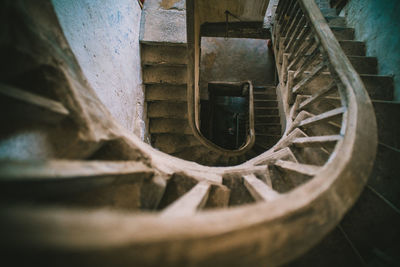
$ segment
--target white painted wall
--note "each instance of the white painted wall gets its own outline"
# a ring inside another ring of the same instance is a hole
[[[67,40],[90,84],[94,89],[101,100],[115,117],[124,127],[138,135],[143,137],[144,133],[143,113],[144,95],[141,76],[139,40],[141,9],[137,0],[57,0],[52,0],[58,18]]]

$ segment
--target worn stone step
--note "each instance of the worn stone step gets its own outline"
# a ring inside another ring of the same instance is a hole
[[[279,125],[266,125],[262,124],[260,125],[256,124],[255,126],[255,130],[257,134],[262,134],[260,133],[275,135],[280,135],[281,133],[281,126]]]
[[[181,85],[186,84],[187,76],[187,67],[169,66],[148,66],[143,69],[143,82],[146,84],[164,83],[173,84],[177,84]]]
[[[375,159],[374,166],[368,181],[368,185],[385,198],[385,200],[400,209],[400,179],[398,179],[400,171],[400,152],[399,150],[383,144],[378,144],[377,154]]]
[[[177,119],[154,118],[153,118],[149,121],[150,127],[149,125],[150,133],[150,134],[157,133],[171,133],[183,135],[189,134],[193,134],[190,126],[189,125],[187,120]]]
[[[341,266],[345,267],[352,266],[362,266],[363,264],[358,255],[354,251],[354,249],[348,241],[340,229],[337,227],[325,237],[315,246],[306,253],[288,264],[284,267],[304,267],[317,266],[334,267]]]
[[[269,148],[276,144],[280,139],[281,137],[281,135],[271,135],[256,133],[256,139],[255,143],[259,146],[263,147],[268,149]]]
[[[255,116],[262,115],[277,115],[279,114],[279,110],[276,108],[260,107],[256,107],[254,108]]]
[[[341,47],[346,55],[355,56],[365,56],[366,54],[366,47],[364,42],[351,40],[341,40],[343,41],[339,41],[339,43],[341,46]]]
[[[187,99],[187,87],[186,85],[182,85],[160,84],[148,84],[145,88],[145,97],[146,101],[186,101]]]
[[[272,91],[266,92],[254,92],[253,97],[254,95],[254,100],[276,100],[277,98],[276,92]]]
[[[325,17],[332,17],[336,16],[336,9],[334,8],[321,8],[321,12],[324,16]]]
[[[187,65],[187,48],[184,46],[173,46],[154,44],[156,45],[145,44],[141,44],[141,53],[142,65],[157,65],[161,64],[178,65]]]
[[[159,3],[162,1],[145,1],[141,17],[141,26],[139,39],[141,43],[149,43],[153,44],[156,43],[160,44],[173,43],[177,45],[186,45],[187,42],[186,37],[186,19],[185,2],[181,1],[165,5]]]
[[[275,100],[254,100],[254,107],[276,107],[278,106],[278,102]]]
[[[355,56],[348,56],[349,59],[351,63],[355,69],[359,74],[376,74],[378,73],[377,64],[377,58],[375,57]]]
[[[154,102],[148,102],[147,105],[147,114],[149,118],[177,118],[182,119],[187,118],[187,106],[186,102],[177,102],[161,101],[158,101]]]
[[[361,74],[360,76],[368,92],[371,99],[382,100],[393,100],[393,93],[394,87],[393,82],[393,78],[389,76],[376,75],[366,74]],[[315,92],[318,88],[322,88],[328,85],[332,80],[332,79],[329,73],[324,72],[318,75],[315,79],[305,86],[305,92]]]
[[[378,101],[374,100],[373,104],[375,111],[378,128],[378,134],[379,142],[387,145],[400,150],[400,127],[399,123],[400,113],[400,103],[393,102],[387,101]]]
[[[399,253],[400,249],[399,239],[400,233],[400,215],[399,211],[394,209],[375,193],[367,186],[356,203],[346,215],[341,222],[341,226],[348,238],[365,262],[364,266],[373,266],[374,263],[381,262],[386,263],[378,266],[397,266],[400,261]]]
[[[164,152],[169,154],[181,151],[188,148],[201,145],[201,144],[194,136],[190,135],[186,135],[166,134],[152,134],[151,138],[152,140],[152,145],[157,148]]]
[[[329,26],[334,27],[346,27],[346,19],[344,17],[334,16],[325,16],[326,21],[327,21]]]
[[[360,74],[374,74],[376,75],[378,71],[377,66],[377,60],[375,57],[355,56],[348,56],[348,58],[355,70]],[[310,71],[316,66],[322,62],[322,57],[321,57],[310,65],[306,70]]]
[[[267,123],[276,124],[280,124],[280,117],[276,115],[257,115],[259,116],[255,116],[255,122],[258,123]]]
[[[330,27],[335,36],[339,41],[342,40],[354,40],[355,36],[354,28],[332,26],[334,27]]]

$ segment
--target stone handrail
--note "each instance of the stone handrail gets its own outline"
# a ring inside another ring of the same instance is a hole
[[[22,22],[12,26],[30,25],[23,28],[32,42],[20,38],[21,51],[30,55],[35,62],[46,61],[68,79],[60,79],[55,89],[79,131],[79,140],[69,149],[82,151],[91,145],[105,154],[93,163],[93,158],[71,162],[20,162],[13,164],[1,162],[0,175],[3,203],[0,209],[2,239],[0,243],[5,259],[14,263],[45,262],[49,265],[61,262],[66,265],[131,266],[189,266],[278,266],[296,258],[319,241],[338,224],[346,211],[353,205],[367,180],[375,158],[377,136],[373,108],[360,78],[344,54],[314,1],[306,0],[280,0],[274,27],[275,55],[280,68],[280,84],[288,114],[294,113],[337,88],[339,97],[335,94],[329,99],[340,100],[340,107],[320,114],[310,114],[301,121],[291,120],[295,116],[288,115],[286,133],[278,144],[252,161],[233,167],[208,167],[175,158],[155,150],[119,126],[87,83],[59,27],[50,2],[44,0],[39,9],[33,1],[9,1],[6,14],[11,14]],[[334,136],[301,139],[309,143],[323,138],[336,142],[323,166],[308,165],[284,161],[290,156],[289,137],[297,128],[322,122],[340,129],[340,133]],[[278,192],[267,177],[263,180],[256,177],[267,173],[270,166],[305,174],[311,179],[284,192]],[[299,104],[298,98],[306,83],[323,71],[328,67],[334,85],[323,88]],[[241,202],[228,208],[227,185],[230,181],[238,186],[245,184],[258,203]],[[307,58],[319,59],[301,48],[293,49],[304,40],[311,50],[321,51],[324,58],[323,63],[311,64]],[[171,181],[175,184],[183,180],[183,186],[192,185],[191,189],[180,195],[165,188]],[[146,212],[170,192],[169,205],[163,212]],[[53,188],[65,193],[66,202],[54,202],[68,205],[60,208],[50,199],[65,201]],[[298,70],[290,68],[297,58],[306,58]],[[214,207],[201,211],[209,195]],[[126,206],[124,212],[110,209],[121,203]],[[133,209],[140,204],[144,204],[143,213]],[[103,184],[111,192],[104,198]],[[341,115],[341,123],[329,120]],[[194,5],[195,0],[187,0],[187,5]],[[67,206],[81,201],[81,206]],[[195,48],[195,43],[189,44],[189,50]],[[87,209],[98,206],[99,210]],[[193,79],[187,86],[193,86]],[[116,162],[107,162],[111,158]]]

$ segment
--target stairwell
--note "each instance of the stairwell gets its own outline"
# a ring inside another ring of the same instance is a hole
[[[213,166],[228,166],[240,164],[262,153],[274,145],[280,138],[282,133],[275,86],[255,86],[254,91],[255,120],[256,134],[256,142],[252,150],[239,157],[228,157],[219,155],[211,151],[196,139],[188,123],[187,113],[186,84],[187,53],[186,40],[183,36],[187,35],[185,21],[179,17],[186,14],[183,7],[177,10],[174,5],[167,9],[160,8],[160,1],[146,1],[144,6],[140,39],[141,47],[141,57],[143,72],[143,81],[145,88],[145,99],[147,106],[148,128],[152,146],[164,152],[183,159],[197,162],[204,165]],[[166,24],[170,31],[170,35],[166,37],[165,30]]]
[[[237,166],[213,168],[178,159],[160,152],[145,144],[118,125],[87,83],[58,25],[51,4],[38,9],[36,3],[24,2],[24,9],[17,2],[9,1],[7,8],[21,23],[12,25],[32,38],[31,42],[14,39],[24,50],[15,50],[12,58],[20,59],[27,54],[41,71],[43,59],[53,68],[43,77],[52,77],[56,81],[44,79],[31,84],[17,85],[14,80],[23,80],[25,64],[8,64],[10,78],[1,82],[2,108],[14,115],[10,119],[21,123],[7,125],[8,134],[17,136],[27,118],[40,131],[53,137],[60,133],[58,155],[45,155],[43,160],[0,161],[0,182],[1,254],[4,261],[12,264],[113,266],[188,266],[273,266],[285,264],[289,266],[396,266],[398,262],[400,217],[398,188],[399,128],[395,126],[400,106],[393,101],[393,81],[391,77],[379,75],[377,59],[365,56],[365,44],[354,40],[354,30],[345,26],[345,19],[334,16],[335,12],[325,7],[323,11],[341,47],[360,76],[372,100],[377,118],[379,139],[378,152],[372,174],[368,172],[374,157],[374,117],[362,88],[345,88],[343,82],[347,77],[334,77],[336,58],[326,60],[325,46],[318,43],[322,31],[313,25],[320,15],[310,1],[288,1],[278,9],[280,14],[289,11],[275,27],[275,56],[280,79],[279,89],[284,93],[286,128],[281,128],[275,87],[255,87],[256,124],[259,137],[254,148],[254,157]],[[172,155],[211,165],[217,163],[233,165],[241,161],[237,157],[227,158],[202,149],[187,125],[186,81],[185,34],[180,29],[186,25],[182,0],[159,8],[160,1],[154,1],[157,5],[144,7],[141,38],[143,79],[145,85],[149,132],[153,146]],[[368,184],[353,208],[344,216],[363,188],[368,174]],[[55,95],[38,92],[37,88],[47,88]],[[311,24],[319,35],[306,30]],[[361,130],[365,124],[371,132]],[[355,124],[355,117],[364,120]],[[35,16],[45,20],[36,21]]]

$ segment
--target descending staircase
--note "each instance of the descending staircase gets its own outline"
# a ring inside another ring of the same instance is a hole
[[[12,29],[24,32],[31,42],[12,36],[0,45],[6,48],[8,40],[20,46],[10,58],[42,68],[45,61],[53,79],[40,79],[31,85],[18,83],[26,73],[26,64],[7,64],[1,83],[2,104],[11,100],[19,104],[4,106],[14,121],[26,120],[26,110],[35,120],[34,128],[50,135],[43,143],[54,148],[59,154],[45,155],[41,161],[34,159],[0,161],[0,252],[3,260],[11,265],[69,266],[73,265],[122,266],[220,266],[277,266],[298,258],[328,235],[319,246],[292,264],[298,266],[347,264],[353,266],[383,260],[393,264],[398,241],[398,191],[394,180],[399,148],[398,129],[393,127],[399,106],[392,102],[391,79],[376,74],[376,59],[365,58],[363,43],[353,41],[354,31],[340,24],[343,19],[331,17],[331,32],[314,2],[303,0],[285,0],[278,7],[273,33],[286,126],[282,137],[268,150],[236,166],[211,167],[170,156],[147,145],[118,125],[87,83],[59,27],[51,4],[40,6],[25,0],[23,8],[15,1],[8,2],[6,14],[21,22],[12,25]],[[184,14],[178,5],[168,10],[144,9],[144,14],[166,19],[170,24],[163,24],[156,20],[150,20],[152,26],[165,25],[165,32],[145,31],[141,37],[143,71],[149,120],[149,129],[154,146],[175,155],[185,150],[197,154],[198,142],[190,132],[185,130],[185,98],[170,92],[182,92],[185,84],[185,64],[191,64],[188,59],[172,56],[183,50],[185,41],[181,38],[172,39],[170,29],[176,28]],[[255,88],[255,103],[263,102],[262,110],[274,110],[272,114],[256,113],[255,120],[259,127],[278,125],[276,97],[271,87]],[[378,120],[379,149],[374,170],[370,173],[375,156],[376,128],[373,109],[366,91],[372,96]],[[221,154],[207,151],[201,154],[205,161],[214,162],[222,159]],[[21,124],[8,125],[8,137],[18,136]],[[342,219],[361,193],[369,175],[368,185],[355,207]],[[193,14],[195,1],[188,0],[188,19]],[[51,97],[39,93],[34,88],[46,88],[53,93]],[[235,165],[239,156],[227,158],[227,165]],[[52,133],[48,123],[59,126],[58,132]],[[271,146],[270,139],[265,139],[265,149]],[[276,133],[267,132],[268,138],[276,138]],[[341,256],[327,259],[333,252]],[[151,38],[152,34],[160,36],[158,41]],[[343,51],[350,55],[349,62]]]
[[[253,149],[240,156],[226,156],[212,151],[201,143],[193,134],[192,130],[188,123],[187,110],[186,80],[187,56],[186,40],[181,38],[182,34],[177,34],[164,39],[164,35],[160,33],[166,24],[171,23],[170,18],[178,13],[174,8],[167,10],[160,10],[158,1],[146,1],[142,18],[141,39],[141,57],[143,72],[143,81],[146,93],[145,100],[147,105],[148,127],[152,146],[164,152],[183,159],[197,162],[204,165],[213,166],[227,166],[240,164],[251,158],[260,154],[272,147],[281,137],[281,127],[275,86],[258,86],[254,88],[254,99],[256,140]],[[185,28],[180,21],[173,21],[175,31],[184,32]]]
[[[275,86],[255,86],[254,91],[255,120],[256,140],[255,144],[253,148],[254,154],[250,155],[253,157],[260,154],[264,152],[270,148],[275,145],[282,135],[282,131],[281,120],[279,113],[278,104]]]

